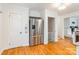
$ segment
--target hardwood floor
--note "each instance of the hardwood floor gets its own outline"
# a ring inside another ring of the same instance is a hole
[[[59,39],[59,41],[57,42],[53,42],[46,44],[48,45],[44,45],[30,46],[32,47],[28,46],[24,46],[10,49],[6,50],[5,49],[2,53],[2,55],[75,55],[76,53],[76,49],[75,45],[73,45],[71,40],[67,39]]]

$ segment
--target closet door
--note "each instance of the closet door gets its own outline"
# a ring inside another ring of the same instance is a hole
[[[9,21],[9,41],[8,39],[10,48],[13,47],[23,46],[23,45],[27,44],[27,34],[25,34],[25,26],[23,16],[20,14],[10,14]]]
[[[20,35],[18,34],[23,34],[19,31],[21,31],[21,19],[20,15],[12,14],[10,14],[9,21],[9,43],[10,47],[14,47],[19,45],[20,42],[18,42],[20,41],[16,38]],[[20,32],[21,33],[19,33],[19,32]]]

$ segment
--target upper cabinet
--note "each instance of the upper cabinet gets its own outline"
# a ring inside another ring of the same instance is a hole
[[[79,28],[79,16],[70,16],[72,17],[68,17],[64,19],[64,35],[67,36],[71,37],[72,33],[71,31],[71,27],[77,27]],[[76,29],[77,28],[75,28],[75,29]]]
[[[79,18],[78,16],[73,16],[71,17],[70,18],[70,26],[78,26],[78,22]]]
[[[79,27],[79,16],[70,16],[72,17],[68,17],[64,19],[64,27],[77,26]]]

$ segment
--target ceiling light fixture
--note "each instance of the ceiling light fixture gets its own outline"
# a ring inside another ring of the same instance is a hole
[[[69,3],[54,3],[53,6],[59,10],[63,10],[68,6],[71,4]]]
[[[67,7],[65,5],[61,5],[63,6],[58,7],[58,10],[63,10]]]

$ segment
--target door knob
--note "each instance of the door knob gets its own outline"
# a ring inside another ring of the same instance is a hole
[[[22,34],[22,32],[19,33]]]

